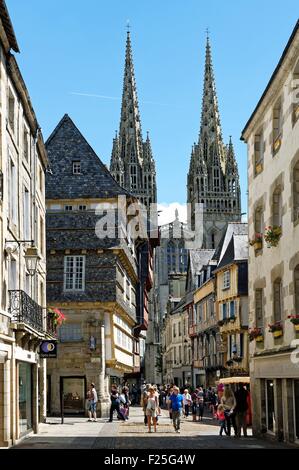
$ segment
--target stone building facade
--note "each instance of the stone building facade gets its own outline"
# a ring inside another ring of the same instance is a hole
[[[86,413],[85,399],[89,383],[94,382],[99,395],[99,410],[102,417],[107,414],[109,403],[108,389],[111,383],[122,383],[125,375],[139,372],[140,367],[139,348],[139,332],[147,328],[147,302],[144,294],[146,289],[141,281],[151,284],[149,271],[142,274],[140,270],[140,260],[152,253],[147,238],[136,240],[131,237],[120,207],[126,212],[128,204],[138,201],[118,184],[84,138],[69,116],[65,115],[46,143],[51,171],[46,181],[47,225],[47,285],[48,307],[59,308],[67,317],[66,323],[59,329],[58,358],[48,363],[49,408],[50,414],[58,414],[60,410],[60,399],[62,395],[65,413]],[[148,248],[140,254],[140,246]],[[100,227],[105,235],[100,235]]]
[[[231,138],[228,145],[224,144],[222,135],[220,117],[213,68],[210,42],[208,37],[206,48],[206,55],[202,109],[201,124],[198,142],[193,145],[187,182],[187,201],[191,206],[191,227],[195,228],[196,204],[203,204],[203,248],[215,249],[220,242],[227,226],[228,222],[241,221],[241,198],[238,168]]]
[[[13,52],[19,52],[19,48],[5,2],[1,0],[0,5],[0,447],[8,447],[30,432],[38,432],[39,422],[46,418],[46,360],[39,357],[39,348],[41,341],[53,337],[47,334],[45,260],[45,173],[48,163],[42,136],[25,83],[23,79]]]
[[[298,355],[299,291],[299,122],[298,90],[299,68],[299,23],[298,21],[278,64],[262,96],[242,133],[242,137],[248,148],[249,210],[249,236],[251,243],[249,254],[249,321],[252,338],[250,346],[250,369],[252,388],[253,420],[253,430],[256,435],[263,433],[278,439],[294,443],[299,443],[299,378]]]

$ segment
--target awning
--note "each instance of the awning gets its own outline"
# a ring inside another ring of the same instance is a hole
[[[228,384],[235,384],[240,383],[249,384],[250,382],[250,377],[246,376],[242,377],[232,377],[224,378],[220,379],[217,383]]]

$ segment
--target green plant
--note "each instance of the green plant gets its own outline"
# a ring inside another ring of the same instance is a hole
[[[66,320],[66,317],[60,310],[56,309],[51,309],[51,307],[48,311],[53,320],[53,323],[55,327],[61,326]]]
[[[291,322],[295,325],[299,325],[299,315],[292,315],[288,316],[288,320],[289,318]]]
[[[272,324],[267,325],[269,326],[269,332],[273,333],[277,331],[283,331],[283,329],[282,325],[280,321],[279,321]]]
[[[281,226],[270,226],[265,228],[265,232],[264,237],[268,247],[276,247],[278,244],[282,234],[282,230]]]

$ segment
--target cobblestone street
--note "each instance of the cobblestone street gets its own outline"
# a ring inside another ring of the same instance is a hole
[[[159,418],[159,423],[156,433],[149,434],[143,423],[143,416],[141,408],[131,408],[129,421],[125,423],[114,421],[110,424],[107,419],[100,419],[97,423],[87,422],[87,418],[66,418],[64,425],[60,424],[60,418],[48,418],[47,424],[41,424],[39,435],[30,435],[12,449],[126,449],[130,450],[141,449],[158,449],[163,450],[216,448],[220,449],[232,449],[236,448],[245,449],[288,449],[289,447],[283,444],[266,440],[253,439],[250,429],[248,438],[235,439],[234,437],[219,436],[219,428],[217,422],[211,418],[205,417],[203,423],[192,423],[192,417],[182,419],[181,433],[179,435],[175,433],[171,422],[166,411],[163,411],[163,416]]]

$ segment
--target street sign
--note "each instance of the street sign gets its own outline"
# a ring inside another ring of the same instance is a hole
[[[43,358],[57,358],[57,342],[55,341],[42,341],[42,342],[40,345],[40,357]]]

